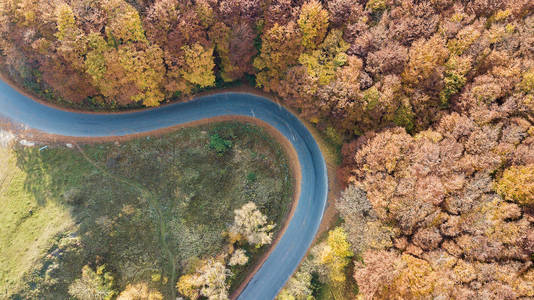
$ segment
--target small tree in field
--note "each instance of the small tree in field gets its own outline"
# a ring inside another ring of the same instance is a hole
[[[123,292],[118,296],[117,300],[163,300],[163,295],[159,292],[155,290],[149,289],[147,283],[142,282],[132,285],[133,284],[128,284]]]
[[[229,287],[226,281],[227,277],[231,275],[231,273],[222,262],[211,259],[206,261],[201,267],[196,270],[197,273],[181,276],[177,284],[177,290],[183,295],[191,299],[196,299],[200,296],[203,296],[211,300],[219,300],[228,299],[228,289]]]
[[[228,264],[231,266],[240,265],[244,265],[248,262],[249,258],[246,254],[244,249],[237,249],[233,254],[230,259]]]
[[[74,281],[69,287],[69,294],[77,299],[84,300],[106,300],[111,299],[116,295],[116,291],[113,288],[113,278],[109,272],[105,272],[105,267],[104,265],[97,267],[96,272],[90,267],[87,265],[82,268],[82,276]]]
[[[235,215],[233,224],[230,229],[230,236],[240,236],[246,240],[249,243],[258,247],[271,243],[273,233],[269,232],[276,226],[273,224],[268,224],[267,217],[261,213],[253,202],[249,202],[239,209],[234,210]]]

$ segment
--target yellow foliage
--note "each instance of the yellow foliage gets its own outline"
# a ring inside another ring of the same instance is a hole
[[[197,275],[188,274],[180,277],[178,281],[176,286],[180,294],[189,298],[193,300],[197,299],[199,296],[199,290],[197,284]]]
[[[126,51],[119,51],[119,57],[121,64],[125,69],[127,73],[140,91],[137,95],[133,96],[133,100],[138,101],[143,101],[144,106],[157,106],[164,98],[164,94],[161,92],[160,87],[163,81],[165,72],[163,61],[163,52],[158,46],[154,45],[143,51],[137,51],[132,48],[124,48]]]
[[[9,7],[10,6],[15,8],[14,14],[15,12],[16,21],[19,25],[30,26],[36,23],[36,21],[40,21],[36,18],[40,8],[37,1],[33,0],[16,0],[8,1],[2,0],[4,1],[0,1],[0,5],[4,4]]]
[[[455,39],[448,40],[447,47],[450,52],[455,54],[460,55],[466,50],[481,36],[481,32],[473,26],[468,26],[459,31]]]
[[[130,42],[147,42],[139,13],[135,8],[123,0],[109,0],[107,1],[103,1],[103,7],[107,14],[108,18],[108,24],[106,27],[106,34],[108,39],[123,43]]]
[[[56,37],[61,41],[68,37],[72,32],[72,30],[76,28],[76,24],[73,11],[71,7],[68,4],[64,3],[58,6],[56,11],[57,19],[57,28],[58,32],[56,33]]]
[[[513,24],[506,24],[505,28],[505,32],[508,34],[510,34],[514,32],[516,28],[517,27]]]
[[[195,10],[197,17],[201,22],[202,25],[206,28],[207,28],[213,24],[215,18],[214,17],[214,13],[212,8],[209,4],[207,0],[198,0],[200,1],[195,1]]]
[[[290,21],[287,25],[283,26],[276,24],[270,29],[263,33],[262,38],[262,44],[260,54],[254,60],[253,64],[255,68],[259,70],[256,79],[256,83],[258,87],[263,87],[268,91],[273,89],[285,75],[290,66],[295,65],[298,58],[301,52],[300,37],[296,29],[296,24]]]
[[[350,249],[350,245],[347,240],[347,236],[342,227],[336,227],[335,229],[329,232],[327,243],[320,253],[320,260],[321,264],[327,265],[329,269],[329,278],[334,282],[341,283],[345,281],[344,269],[350,262],[350,257],[354,256]]]
[[[149,46],[144,49],[140,49],[134,45],[130,43],[114,47],[113,39],[107,42],[99,33],[92,33],[87,36],[87,42],[89,50],[85,58],[84,66],[86,73],[90,75],[95,85],[105,97],[116,97],[125,91],[120,88],[127,88],[132,93],[129,100],[138,101],[142,101],[145,106],[157,106],[164,99],[164,95],[162,91],[165,75],[165,70],[163,58],[163,51],[156,45]],[[118,78],[117,74],[124,74]],[[134,84],[135,88],[130,88]]]
[[[366,5],[366,9],[369,10],[374,13],[382,11],[386,9],[387,7],[386,0],[369,0]]]
[[[296,298],[292,295],[290,295],[285,289],[280,292],[276,299],[279,300],[296,300]]]
[[[498,22],[504,20],[510,16],[512,12],[510,9],[506,9],[504,10],[500,10],[495,13],[493,17],[493,21],[494,20]]]
[[[106,62],[104,54],[110,48],[107,44],[103,37],[97,33],[92,33],[88,35],[88,45],[91,50],[86,54],[85,64],[86,72],[90,75],[94,82],[96,86],[100,86],[100,83],[104,84],[103,79],[105,74],[107,70]],[[102,91],[103,95],[107,95],[105,91]]]
[[[298,21],[298,24],[302,33],[302,45],[307,49],[315,49],[324,38],[326,34],[328,26],[328,11],[323,8],[321,3],[315,0],[311,0],[303,5],[301,11]]]
[[[409,53],[409,60],[402,75],[403,80],[410,85],[415,85],[429,77],[436,69],[438,67],[443,65],[449,54],[449,52],[445,45],[444,39],[440,36],[436,34],[428,40],[421,39],[415,42],[412,46]]]
[[[133,285],[128,283],[125,290],[118,296],[117,300],[163,300],[163,295],[158,291],[153,290],[149,289],[147,283],[138,283]]]
[[[349,48],[349,44],[342,39],[342,34],[341,30],[332,30],[318,49],[300,55],[299,59],[299,63],[306,67],[308,75],[317,78],[320,85],[325,85],[331,82],[335,77],[337,68],[343,66],[347,61],[348,57],[345,52]]]
[[[414,256],[403,254],[400,260],[406,265],[395,280],[393,284],[398,292],[405,297],[411,296],[415,298],[422,298],[430,296],[434,289],[437,276],[433,271],[429,263],[424,260],[416,258]]]
[[[495,186],[496,191],[500,194],[507,200],[516,202],[522,205],[530,206],[534,205],[534,164],[524,166],[513,166],[504,171],[502,178],[499,180]]]
[[[518,294],[523,295],[529,297],[534,297],[534,269],[531,268],[531,269],[515,279],[513,283],[513,288]]]
[[[523,74],[523,78],[519,86],[525,92],[534,94],[534,68]]]
[[[193,84],[197,85],[202,88],[212,86],[215,84],[215,76],[213,70],[215,66],[213,59],[213,48],[209,48],[205,49],[202,45],[196,43],[191,46],[187,45],[182,47],[184,54],[184,65],[181,73],[184,79]]]
[[[454,267],[453,271],[457,281],[464,283],[468,283],[477,278],[477,273],[475,269],[471,263],[468,263],[463,260],[459,260],[455,267]]]
[[[237,242],[242,240],[243,238],[243,236],[239,233],[230,231],[229,233],[228,231],[228,237],[230,244],[235,244]]]
[[[67,4],[60,4],[56,10],[56,15],[57,31],[55,35],[60,43],[59,47],[57,47],[57,52],[66,60],[71,63],[73,67],[79,70],[83,70],[84,66],[83,57],[86,53],[87,47],[87,41],[84,32],[78,27],[71,7]],[[46,46],[46,44],[41,43],[41,46]]]
[[[505,36],[506,33],[505,26],[499,24],[495,24],[491,26],[491,27],[486,33],[488,37],[489,42],[493,44],[501,42]]]

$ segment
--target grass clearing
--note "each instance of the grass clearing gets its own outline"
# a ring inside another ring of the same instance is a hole
[[[72,226],[73,222],[68,210],[54,201],[43,198],[38,202],[32,194],[25,190],[26,174],[16,166],[16,158],[14,152],[9,149],[0,147],[0,203],[3,207],[0,211],[0,223],[2,227],[0,231],[0,288],[0,296],[7,294],[11,291],[20,288],[23,276],[30,270],[47,249],[50,239],[60,232]]]
[[[0,225],[5,227],[23,220],[27,225],[8,235],[1,234],[0,282],[10,282],[5,291],[12,299],[31,298],[60,299],[65,297],[69,284],[80,275],[82,266],[88,264],[94,267],[103,264],[114,275],[116,288],[120,291],[129,283],[142,281],[159,290],[169,299],[175,296],[174,285],[178,276],[194,267],[198,259],[218,254],[226,242],[222,233],[233,220],[233,210],[252,200],[276,224],[282,224],[291,207],[293,184],[285,154],[281,146],[262,129],[253,125],[234,122],[223,122],[214,124],[182,129],[160,137],[139,138],[121,145],[109,143],[82,146],[80,150],[63,147],[51,147],[40,152],[35,148],[16,147],[12,150],[6,150],[8,168],[0,168],[0,179],[5,176],[16,177],[19,183],[6,185],[11,192],[1,191],[1,203],[19,211],[14,218],[8,211],[0,213]],[[41,246],[26,256],[17,257],[18,253],[27,246],[32,239]],[[10,271],[15,258],[20,259],[18,272]],[[251,249],[253,257],[259,256],[261,250]],[[225,146],[216,148],[209,145],[215,143]],[[22,218],[30,209],[32,214]]]

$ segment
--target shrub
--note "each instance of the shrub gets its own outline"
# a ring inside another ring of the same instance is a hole
[[[232,148],[232,141],[221,138],[218,134],[214,134],[210,136],[210,140],[209,147],[217,152],[218,155],[222,155]]]
[[[386,9],[387,7],[386,1],[384,0],[369,0],[366,5],[366,9],[369,10],[374,13],[380,12]]]
[[[114,280],[112,276],[109,272],[105,272],[105,267],[104,265],[97,267],[96,272],[87,265],[82,268],[82,274],[81,278],[75,280],[69,287],[69,294],[77,299],[84,300],[106,300],[111,299],[116,295],[116,291],[113,288],[113,282]]]

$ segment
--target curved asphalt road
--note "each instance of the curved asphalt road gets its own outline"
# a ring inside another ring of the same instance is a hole
[[[155,130],[202,119],[225,115],[240,115],[254,117],[264,121],[274,127],[290,141],[298,155],[302,173],[301,192],[298,205],[285,233],[267,259],[237,299],[273,299],[297,267],[307,251],[319,227],[327,201],[328,182],[325,161],[314,138],[304,125],[292,114],[281,106],[262,97],[243,93],[223,93],[199,98],[190,102],[173,104],[158,108],[135,112],[116,114],[89,114],[63,111],[40,104],[21,94],[4,82],[0,80],[0,115],[27,127],[52,134],[77,137],[92,137],[119,136]]]

